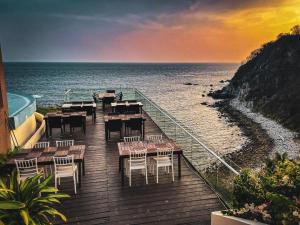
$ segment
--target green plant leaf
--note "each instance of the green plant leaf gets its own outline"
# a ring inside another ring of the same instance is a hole
[[[17,201],[12,200],[9,200],[5,201],[1,201],[0,204],[0,209],[21,209],[25,207],[26,205],[24,203]]]
[[[22,217],[23,221],[25,224],[25,225],[29,225],[29,215],[27,211],[23,210],[20,211],[20,216]]]

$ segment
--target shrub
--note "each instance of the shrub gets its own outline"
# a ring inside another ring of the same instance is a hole
[[[37,175],[20,182],[18,183],[17,172],[13,171],[9,177],[3,177],[0,181],[0,224],[15,225],[31,225],[35,224],[39,225],[46,224],[51,224],[57,217],[66,222],[66,217],[53,207],[55,205],[60,203],[59,199],[68,198],[68,195],[61,193],[57,193],[57,189],[48,185],[51,179],[51,176],[40,182],[42,175]]]
[[[231,210],[225,214],[251,219],[254,219],[263,222],[274,224],[279,224],[294,225],[299,224],[300,220],[300,160],[296,160],[294,161],[287,159],[286,155],[278,155],[278,153],[274,159],[268,159],[263,167],[259,171],[255,171],[248,169],[243,170],[234,182],[234,189],[233,193],[234,199],[234,206],[238,210]]]

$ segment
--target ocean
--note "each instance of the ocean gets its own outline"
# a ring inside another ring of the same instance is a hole
[[[91,90],[100,88],[119,87],[136,87],[175,117],[189,127],[203,140],[216,151],[220,153],[228,153],[240,149],[247,141],[247,139],[238,127],[228,122],[226,118],[222,117],[216,109],[208,105],[213,104],[214,100],[206,96],[210,90],[216,90],[227,84],[222,82],[232,78],[239,65],[237,64],[220,64],[200,63],[196,64],[154,63],[5,63],[4,68],[8,91],[22,94],[26,94],[40,96],[37,100],[37,105],[60,105],[63,101],[65,91],[69,89],[80,91],[85,95],[91,95]],[[185,85],[185,83],[190,83],[194,85]],[[201,104],[205,102],[207,105]]]

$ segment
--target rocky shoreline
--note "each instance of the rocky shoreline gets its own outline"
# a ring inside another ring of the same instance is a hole
[[[224,157],[231,160],[239,166],[239,167],[244,168],[246,167],[255,168],[259,167],[269,155],[271,151],[274,146],[273,141],[259,123],[254,122],[254,121],[232,106],[229,99],[217,101],[214,105],[222,115],[224,117],[228,118],[230,123],[234,123],[236,125],[241,129],[243,133],[249,140],[240,150],[228,154]]]

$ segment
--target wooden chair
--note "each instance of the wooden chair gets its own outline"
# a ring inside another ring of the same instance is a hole
[[[77,193],[77,191],[76,186],[78,182],[78,170],[77,166],[74,162],[74,157],[72,154],[71,156],[61,157],[53,157],[54,165],[54,170],[55,186],[57,189],[57,182],[60,186],[60,178],[71,177],[73,177],[74,187],[74,191],[76,195]]]
[[[105,106],[108,105],[109,105],[116,100],[115,99],[114,97],[106,97],[102,99],[102,108],[104,112],[105,110]]]
[[[133,114],[137,114],[141,113],[140,108],[140,106],[136,104],[137,105],[131,105],[127,106],[126,111],[131,112]]]
[[[60,141],[56,141],[56,147],[64,147],[73,146],[74,144],[74,140],[62,140]]]
[[[125,130],[127,133],[128,134],[129,132],[131,136],[132,132],[132,131],[136,131],[140,132],[141,136],[144,137],[143,126],[144,126],[144,122],[143,118],[131,118],[130,120],[125,123]]]
[[[116,113],[123,114],[125,113],[127,109],[126,105],[116,105],[115,108],[115,110],[114,110]]]
[[[145,149],[140,149],[142,150],[138,150],[130,151],[130,156],[128,162],[128,167],[127,165],[129,176],[129,185],[131,188],[132,180],[132,171],[135,170],[143,170],[145,175],[146,180],[146,184],[148,184],[147,165],[147,150]]]
[[[118,120],[109,120],[106,124],[106,130],[107,128],[106,132],[107,136],[106,134],[106,140],[110,139],[110,133],[113,132],[119,132],[120,134],[120,139],[122,139],[122,120],[120,119],[116,119]]]
[[[70,118],[69,122],[70,126],[70,131],[72,134],[75,130],[75,128],[81,128],[85,135],[86,131],[85,128],[84,117],[81,115],[71,115]]]
[[[48,123],[50,131],[50,136],[52,136],[52,129],[55,128],[60,128],[61,132],[62,133],[63,133],[62,122],[62,117],[57,115],[49,115],[48,118]]]
[[[23,160],[19,160],[15,159],[15,162],[18,174],[18,180],[19,182],[31,177],[32,177],[38,174],[44,174],[44,169],[42,168],[38,168],[37,162],[37,158],[32,158],[34,159]]]

